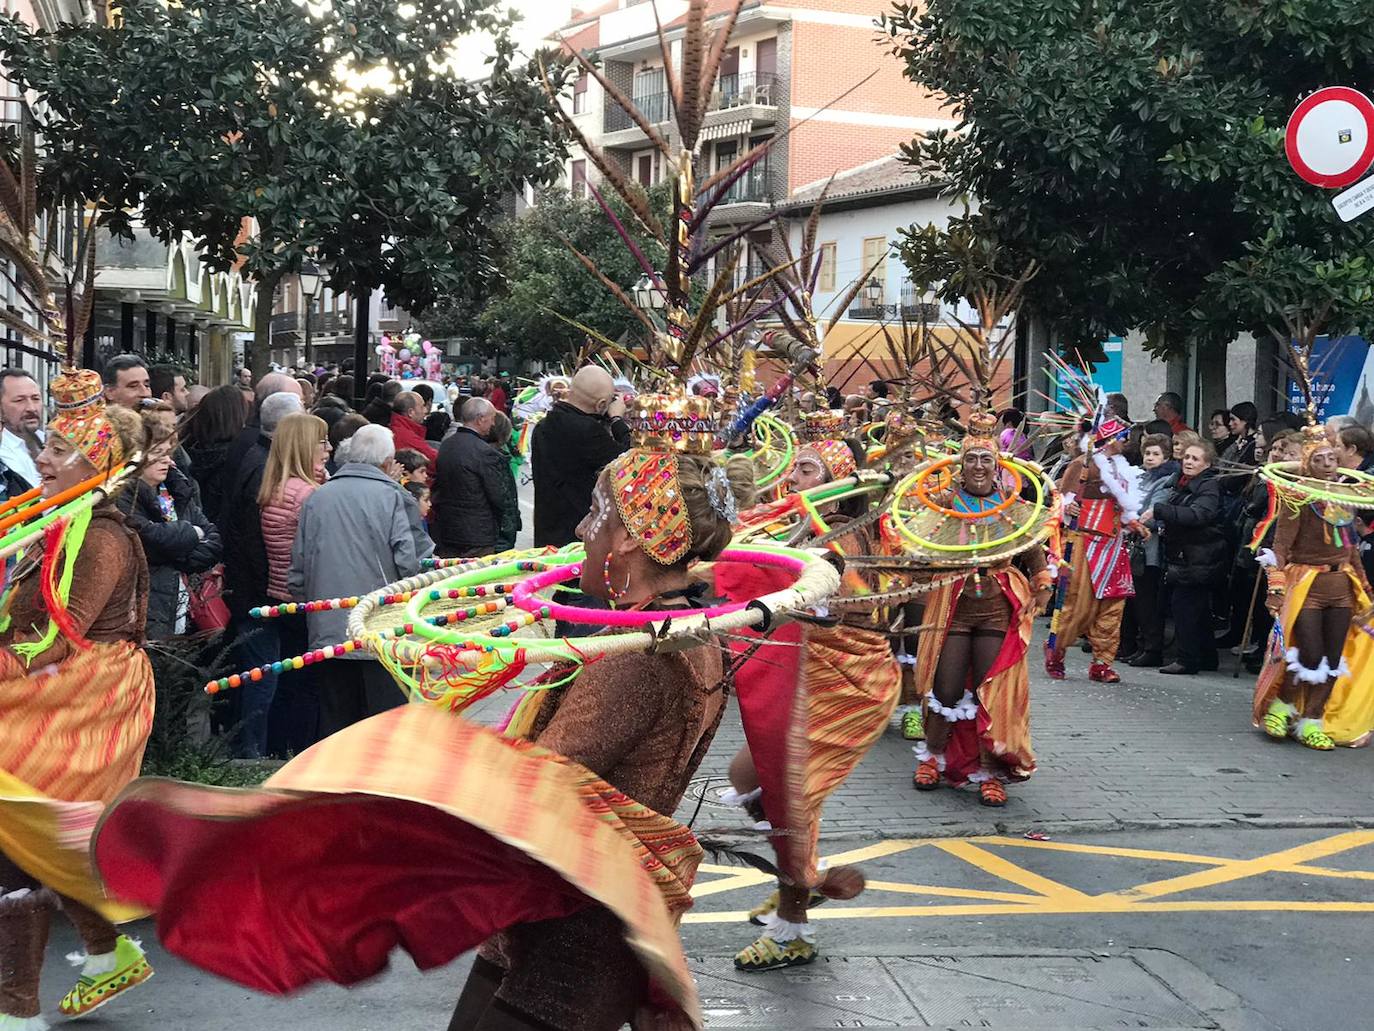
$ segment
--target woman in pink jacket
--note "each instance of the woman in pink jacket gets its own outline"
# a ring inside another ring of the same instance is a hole
[[[302,504],[327,476],[325,466],[330,454],[327,423],[312,414],[298,413],[285,417],[275,430],[257,500],[261,511],[261,527],[268,563],[267,595],[276,602],[292,601],[286,584]],[[268,719],[268,753],[277,757],[299,753],[319,739],[319,710],[318,691],[309,667],[280,676]],[[297,655],[306,648],[307,636],[304,613],[279,617],[283,658]]]

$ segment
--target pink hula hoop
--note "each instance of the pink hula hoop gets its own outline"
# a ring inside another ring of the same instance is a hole
[[[537,612],[547,609],[550,617],[558,621],[578,623],[595,623],[618,628],[636,628],[664,620],[666,613],[652,610],[602,610],[563,605],[538,598],[534,592],[582,575],[581,565],[568,565],[553,568],[517,584],[511,597],[512,604],[523,610]],[[779,554],[741,549],[726,549],[717,561],[739,562],[784,569],[798,574],[806,566],[802,560]],[[715,618],[747,608],[749,602],[733,602],[722,605],[690,611],[692,615]]]

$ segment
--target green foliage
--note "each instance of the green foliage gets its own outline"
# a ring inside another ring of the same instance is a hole
[[[586,334],[566,320],[574,320],[614,340],[636,341],[643,332],[641,325],[578,260],[565,243],[565,239],[593,261],[599,270],[629,293],[642,271],[595,201],[576,199],[561,190],[543,192],[536,207],[501,226],[503,290],[486,305],[479,318],[493,346],[519,360],[566,361],[584,345]],[[670,202],[669,186],[662,184],[650,191],[650,201],[666,220]],[[653,241],[640,238],[646,259],[660,269],[667,256]],[[616,197],[607,200],[622,222],[628,222],[625,210]]]
[[[147,742],[141,772],[145,776],[160,776],[199,783],[235,787],[257,785],[271,773],[276,764],[234,762],[230,758],[223,738],[209,737],[211,700],[202,689],[207,681],[230,671],[229,648],[200,638],[177,638],[148,644],[147,651],[153,671],[156,696],[153,725]]]
[[[121,236],[130,233],[135,217],[162,240],[184,232],[196,237],[210,266],[223,271],[242,259],[261,297],[253,365],[262,371],[272,288],[309,253],[327,268],[333,289],[363,291],[381,286],[390,301],[418,314],[441,298],[474,299],[484,294],[494,276],[494,226],[504,198],[527,182],[548,182],[563,155],[562,135],[533,69],[519,66],[498,0],[417,0],[408,6],[344,0],[317,9],[288,0],[203,0],[170,6],[158,0],[126,0],[119,28],[86,24],[39,32],[13,17],[0,19],[0,60],[19,89],[33,92],[44,141],[46,191],[53,200],[100,203],[105,224]],[[443,59],[457,40],[478,29],[495,34],[495,54],[482,81],[457,80]],[[245,243],[239,239],[244,218],[255,219],[257,233]]]
[[[1327,310],[1330,332],[1374,326],[1370,270],[1357,259],[1374,252],[1374,218],[1343,225],[1331,209],[1327,192],[1305,184],[1290,170],[1283,153],[1283,126],[1300,97],[1323,85],[1374,83],[1374,56],[1366,45],[1374,20],[1368,0],[1288,0],[1284,4],[1217,0],[931,0],[924,4],[895,3],[884,26],[909,78],[946,95],[960,122],[956,130],[931,134],[905,147],[908,159],[980,202],[984,229],[1005,249],[1044,266],[1025,296],[1069,346],[1136,328],[1145,329],[1158,353],[1178,353],[1274,323],[1275,305]],[[1315,281],[1317,262],[1345,271]]]

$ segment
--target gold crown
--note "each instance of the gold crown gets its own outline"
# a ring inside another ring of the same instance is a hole
[[[998,417],[993,413],[986,410],[979,410],[971,414],[967,422],[967,430],[970,435],[982,437],[991,437],[995,435],[998,427]]]
[[[717,427],[713,399],[676,392],[669,394],[640,394],[632,401],[632,408],[626,413],[626,421],[630,425],[633,447],[655,451],[675,451],[685,453],[710,455]]]
[[[845,435],[845,425],[842,413],[830,410],[824,410],[815,412],[802,413],[798,430],[799,439],[804,442],[840,439]]]

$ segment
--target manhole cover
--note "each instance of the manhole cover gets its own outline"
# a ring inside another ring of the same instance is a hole
[[[699,801],[705,807],[738,811],[738,807],[720,802],[719,793],[731,786],[729,780],[722,777],[696,778],[690,782],[682,806],[694,808]]]

